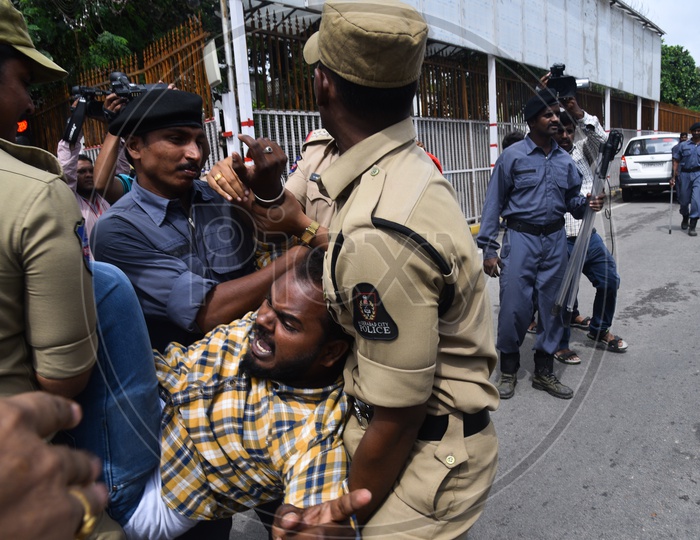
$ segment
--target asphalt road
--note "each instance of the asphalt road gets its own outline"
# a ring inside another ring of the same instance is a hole
[[[630,343],[626,354],[603,351],[581,331],[573,329],[571,345],[583,360],[581,366],[556,365],[557,376],[577,392],[571,401],[559,400],[531,387],[533,337],[529,335],[521,349],[522,365],[515,397],[503,402],[493,417],[500,443],[499,471],[484,513],[468,536],[470,540],[511,539],[700,539],[700,367],[697,326],[700,289],[700,236],[692,238],[680,230],[680,218],[674,205],[672,231],[669,235],[669,203],[667,194],[624,203],[613,201],[612,210],[614,249],[622,281],[613,331]],[[235,517],[232,538],[263,539],[267,537],[252,511]],[[583,277],[579,299],[584,316],[590,314],[594,290]],[[495,319],[498,311],[498,280],[488,279]],[[609,226],[599,216],[597,228],[610,248]]]

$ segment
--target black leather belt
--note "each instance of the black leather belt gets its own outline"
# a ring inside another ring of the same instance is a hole
[[[439,416],[427,415],[417,435],[417,439],[425,441],[440,441],[446,433],[449,421],[449,415],[443,415]],[[463,435],[465,438],[478,433],[488,426],[490,419],[489,410],[485,408],[478,412],[473,414],[463,413]]]
[[[538,236],[542,235],[546,236],[558,231],[564,227],[564,217],[559,220],[543,225],[537,225],[518,220],[512,219],[507,219],[507,228],[515,231]]]
[[[692,168],[683,168],[682,167],[681,172],[691,173],[700,171],[700,166]]]
[[[440,441],[446,433],[449,422],[449,415],[433,416],[435,415],[426,415],[425,419],[418,432],[417,439],[425,441]],[[466,438],[482,431],[490,423],[490,415],[488,409],[485,408],[478,412],[473,414],[463,413],[463,436]],[[369,405],[354,397],[350,397],[353,413],[363,430],[367,428],[373,417],[373,406]]]

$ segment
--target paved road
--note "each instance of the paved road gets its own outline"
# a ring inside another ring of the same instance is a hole
[[[622,281],[614,330],[630,343],[629,351],[621,355],[597,349],[581,330],[573,330],[572,345],[584,361],[578,366],[555,365],[559,377],[577,391],[572,401],[561,401],[531,387],[533,337],[527,337],[515,398],[504,402],[493,416],[500,442],[499,472],[484,514],[469,534],[470,540],[509,539],[695,539],[700,538],[700,373],[697,325],[700,302],[700,237],[692,238],[681,232],[675,206],[672,235],[668,235],[669,205],[667,196],[647,197],[632,203],[613,202],[613,222],[615,250]],[[232,538],[261,539],[266,538],[253,513],[246,513],[236,518]],[[593,290],[583,277],[579,298],[584,314],[592,302]],[[488,284],[496,316],[498,308],[498,283],[492,278]],[[608,228],[599,218],[599,231]]]

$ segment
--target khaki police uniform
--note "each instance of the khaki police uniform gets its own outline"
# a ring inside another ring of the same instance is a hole
[[[476,247],[451,187],[422,149],[415,146],[416,133],[409,118],[354,145],[321,175],[322,187],[338,203],[338,211],[330,225],[331,237],[324,274],[324,289],[333,313],[346,330],[355,336],[354,352],[347,361],[344,374],[346,392],[368,404],[394,408],[415,406],[427,402],[429,416],[447,415],[449,422],[441,440],[417,440],[405,467],[389,496],[364,528],[362,536],[388,535],[392,538],[456,538],[468,530],[481,513],[496,471],[497,441],[491,422],[475,434],[464,438],[463,413],[473,414],[498,407],[498,392],[488,380],[496,364],[491,308]],[[451,267],[447,275],[440,271],[431,258],[404,235],[372,225],[372,219],[379,218],[408,228],[425,238]],[[351,457],[364,434],[357,419],[351,417],[343,440]],[[439,318],[437,306],[447,283],[455,284],[455,297],[448,311]]]
[[[284,187],[290,191],[304,208],[304,212],[309,218],[325,227],[329,225],[335,209],[335,205],[332,199],[320,192],[316,179],[332,163],[338,158],[338,151],[333,138],[325,129],[317,129],[310,133],[302,146],[301,158],[296,162],[294,171],[289,175]]]
[[[84,254],[84,223],[72,192],[61,178],[62,172],[57,160],[49,153],[36,148],[20,146],[0,140],[0,246],[0,395],[9,395],[38,389],[35,373],[49,379],[62,379],[80,375],[94,364],[97,348],[96,319],[91,277]]]

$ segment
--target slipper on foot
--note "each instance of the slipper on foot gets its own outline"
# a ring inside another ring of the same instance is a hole
[[[589,332],[587,335],[588,338],[604,345],[608,351],[621,353],[627,351],[628,345],[621,337],[611,334],[608,330],[604,333],[599,333]]]
[[[527,332],[532,334],[536,334],[537,332],[537,326],[536,322],[533,321],[529,326],[527,329]]]
[[[554,359],[558,360],[560,362],[571,365],[576,365],[581,363],[581,360],[577,354],[577,353],[569,349],[565,349],[557,352],[553,355]]]
[[[585,330],[589,330],[589,326],[591,319],[590,317],[585,317],[579,321],[576,321],[576,319],[573,319],[570,323],[570,327],[577,328]]]

